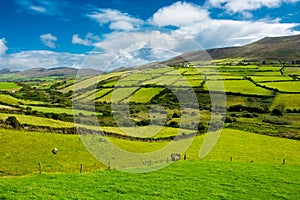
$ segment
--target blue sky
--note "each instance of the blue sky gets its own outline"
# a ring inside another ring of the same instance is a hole
[[[183,52],[195,50],[247,44],[267,36],[279,36],[300,34],[299,17],[300,0],[210,0],[202,1],[198,0],[186,1],[156,0],[88,0],[84,1],[78,0],[0,0],[0,68],[26,69],[36,67],[79,67],[104,68],[113,64],[116,67],[129,66],[166,59]],[[86,65],[81,64],[86,59]]]

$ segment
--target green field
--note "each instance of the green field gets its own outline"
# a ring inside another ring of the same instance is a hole
[[[133,102],[146,103],[150,101],[155,95],[160,94],[158,93],[164,89],[162,88],[142,88],[140,89],[131,96],[129,100]]]
[[[15,83],[13,82],[0,82],[0,90],[5,91],[11,91],[15,90],[14,91],[19,89],[22,88]]]
[[[255,86],[254,84],[247,80],[225,80],[223,81],[207,81],[205,85],[205,89],[207,90],[216,91],[222,91],[223,87],[222,86],[224,83],[225,90],[226,92],[230,92],[246,94],[268,95],[272,94],[271,93],[271,91]],[[209,88],[208,89],[208,84],[211,87]]]
[[[300,75],[300,68],[298,67],[288,67],[284,68],[284,70],[285,74],[290,75]]]
[[[291,81],[287,82],[273,82],[267,83],[263,83],[261,84],[271,88],[278,89],[279,91],[290,92],[300,92],[300,81]]]
[[[275,98],[271,108],[275,108],[276,106],[283,105],[285,109],[300,109],[300,94],[278,94]]]
[[[133,127],[102,127],[103,130],[109,132],[117,133],[121,135],[127,135],[144,138],[150,137],[157,138],[173,136],[180,135],[183,133],[188,134],[194,132],[193,130],[189,130],[181,129],[170,127],[166,127],[154,126],[155,125],[151,126]]]
[[[0,86],[0,118],[2,122],[0,129],[0,199],[300,199],[300,137],[299,133],[300,121],[299,67],[285,67],[279,63],[273,66],[255,62],[249,64],[241,58],[234,59],[229,58],[213,61],[185,62],[166,67],[162,64],[136,67],[95,76],[80,77],[75,85],[75,80],[70,78],[46,77],[37,81],[29,80],[17,84],[4,82]],[[219,133],[216,129],[221,131],[217,142],[207,156],[200,158],[199,153],[203,145],[214,141],[210,137]],[[187,160],[182,159],[165,168],[149,173],[144,172],[171,163],[171,153],[180,153],[187,156]],[[79,125],[84,134],[80,136],[75,133],[74,124],[71,117],[63,114],[80,114]],[[13,129],[13,125],[3,122],[10,116],[15,116],[21,124],[29,124],[33,126],[20,126],[20,129]],[[131,119],[137,126],[132,126],[125,117],[125,107],[118,106],[129,102],[128,109]],[[198,103],[191,102],[183,95],[194,90]],[[98,113],[82,110],[72,109],[72,103],[77,103],[79,109],[86,109],[93,104]],[[226,106],[221,101],[221,94],[216,93],[212,96],[211,90],[226,92]],[[127,152],[138,156],[136,160],[126,157]],[[97,161],[96,156],[104,156],[103,164]],[[115,169],[142,173],[138,174],[124,173]],[[18,85],[22,86],[22,90],[11,92]],[[54,148],[58,148],[57,155],[50,152]],[[112,143],[116,149],[105,149]],[[208,133],[203,133],[208,127],[213,129]],[[111,163],[111,170],[107,170],[107,163]],[[95,131],[104,130],[104,136]],[[52,128],[32,127],[35,125]],[[115,117],[120,117],[119,125]],[[199,134],[193,138],[195,131]],[[83,166],[81,174],[79,166]],[[165,126],[158,126],[162,122]],[[82,143],[90,145],[85,147]],[[90,135],[84,133],[95,133]]]
[[[38,170],[37,163],[42,162],[46,172],[73,172],[77,171],[80,164],[87,165],[86,170],[97,169],[99,165],[85,149],[80,140],[78,135],[68,135],[20,131],[16,130],[9,130],[1,129],[0,133],[1,143],[5,148],[0,148],[0,154],[2,159],[2,163],[0,169],[4,175],[12,175],[32,173]],[[300,165],[300,141],[278,138],[229,129],[224,129],[218,142],[212,151],[204,160],[209,161],[228,161],[231,156],[235,162],[250,162],[251,160],[255,163],[276,164],[282,163],[282,159],[286,159],[286,164],[293,165]],[[123,149],[132,152],[148,152],[165,146],[169,142],[143,142],[126,140],[114,138],[108,138],[111,142]],[[189,159],[195,160],[199,160],[198,154],[205,135],[201,135],[196,137],[193,143],[187,151],[186,154]],[[51,150],[55,147],[59,149],[59,154],[52,155]]]
[[[118,102],[126,99],[130,96],[131,96],[133,92],[137,89],[139,89],[136,87],[132,87],[128,88],[118,88],[113,90],[113,92],[108,93],[108,94],[101,98],[96,101],[103,102]]]
[[[91,115],[96,113],[90,111],[80,110],[69,108],[52,107],[48,107],[34,106],[29,106],[33,109],[32,110],[40,111],[38,112],[51,113],[57,113],[57,114],[61,113],[65,113],[70,115],[77,114],[81,113],[85,115]]]
[[[160,76],[160,77],[149,80],[143,82],[144,85],[147,84],[165,85],[172,85],[181,78],[183,77],[180,75],[168,75],[170,76],[162,75],[164,76]]]
[[[291,165],[265,165],[253,163],[184,161],[175,163],[161,170],[152,173],[136,174],[126,173],[114,170],[99,172],[78,174],[80,173],[70,174],[63,173],[57,174],[40,174],[22,177],[16,177],[0,178],[1,191],[0,198],[5,199],[108,199],[298,199],[300,195],[299,188],[300,183],[299,174],[300,167]]]
[[[280,81],[291,81],[292,79],[291,77],[285,76],[250,76],[251,79],[255,82],[265,82]]]
[[[33,104],[44,104],[43,102],[35,101],[27,100],[19,99],[9,95],[4,94],[0,94],[0,102],[3,103],[13,105],[20,105],[24,104],[26,105],[31,104],[35,105]]]
[[[65,88],[61,89],[62,92],[69,92],[67,91],[72,90],[77,89],[75,90],[86,88],[95,84],[99,82],[115,76],[119,76],[123,74],[122,72],[117,72],[119,73],[114,73],[104,74],[97,76],[86,79],[83,80],[75,83],[75,84]]]
[[[0,113],[0,118],[1,120],[5,120],[10,116],[15,116],[20,123],[23,124],[27,124],[39,126],[46,126],[59,128],[62,127],[74,127],[74,123],[60,121],[41,117],[37,117],[33,116],[16,114]]]
[[[84,147],[81,142],[78,135],[68,135],[39,132],[30,132],[14,130],[9,130],[1,129],[0,134],[2,147],[0,153],[1,161],[0,170],[3,175],[18,175],[36,172],[38,168],[38,163],[41,162],[43,167],[43,171],[48,172],[77,172],[80,164],[84,164],[86,169],[87,170],[96,169],[104,166],[97,162]],[[54,155],[50,152],[54,148],[59,148],[59,154]]]

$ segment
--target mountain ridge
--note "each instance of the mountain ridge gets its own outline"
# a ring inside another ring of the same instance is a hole
[[[171,59],[164,62],[166,64],[173,64],[192,61],[206,60],[211,59],[238,58],[244,58],[247,60],[257,61],[270,60],[276,60],[283,61],[287,62],[296,60],[300,60],[300,34],[298,35],[287,36],[275,37],[266,37],[257,41],[243,46],[233,47],[227,47],[196,51],[184,53]]]

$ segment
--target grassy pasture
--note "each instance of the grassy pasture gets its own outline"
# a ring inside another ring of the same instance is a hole
[[[17,198],[22,199],[299,199],[299,186],[300,182],[298,174],[299,170],[299,166],[284,165],[263,165],[254,163],[214,162],[185,161],[183,162],[176,162],[161,170],[150,173],[135,174],[112,170],[108,171],[79,174],[80,173],[70,174],[63,173],[57,174],[38,174],[22,177],[9,177],[0,179],[0,183],[3,193],[0,194],[0,198],[7,199],[13,199]]]
[[[300,67],[288,67],[284,68],[284,70],[285,74],[290,75],[300,75]]]
[[[137,89],[139,89],[136,87],[132,87],[128,88],[119,88],[115,89],[111,92],[96,101],[102,102],[106,101],[107,102],[118,102],[122,100],[126,99]]]
[[[278,94],[275,98],[271,107],[271,109],[272,109],[279,105],[284,105],[284,108],[287,109],[300,109],[300,94]]]
[[[120,78],[121,81],[144,81],[150,79],[151,79],[156,76],[158,76],[157,74],[153,74],[142,72],[144,73],[134,73]]]
[[[31,132],[1,129],[0,134],[0,140],[3,147],[6,147],[0,149],[1,161],[0,170],[4,174],[24,174],[38,171],[37,163],[42,162],[46,172],[57,172],[61,171],[68,172],[73,172],[78,171],[81,163],[85,165],[85,170],[95,169],[99,168],[99,163],[95,161],[91,155],[86,151],[80,140],[78,135],[68,135],[45,133]],[[282,163],[282,159],[285,158],[288,165],[300,165],[300,160],[299,156],[300,150],[300,141],[286,139],[262,135],[231,129],[223,129],[222,133],[216,145],[208,156],[203,160],[210,161],[223,161],[227,162],[231,156],[234,162],[250,162],[251,160],[255,163],[265,163],[278,164]],[[122,149],[132,152],[150,152],[160,148],[168,144],[168,142],[144,142],[124,140],[115,138],[109,138],[109,140]],[[189,160],[199,160],[198,154],[205,135],[201,135],[196,137],[186,153]],[[59,149],[58,155],[52,155],[51,150],[55,147]]]
[[[287,82],[273,82],[263,83],[261,84],[271,88],[275,88],[279,90],[279,91],[292,92],[300,92],[300,81],[291,81]]]
[[[21,87],[16,84],[17,83],[11,82],[0,82],[0,90],[4,91],[8,91],[17,90],[21,88]]]
[[[188,80],[185,76],[185,78],[182,78],[177,81],[176,82],[172,84],[172,86],[176,86],[181,87],[179,86],[195,87],[199,87],[200,85],[203,81],[203,79],[195,79],[189,78]]]
[[[224,80],[222,81],[207,81],[205,85],[204,89],[209,90],[209,89],[213,91],[222,91],[222,82],[223,82],[225,89],[226,92],[232,92],[246,94],[268,95],[272,94],[271,93],[271,91],[255,86],[254,84],[247,80]],[[212,87],[208,89],[208,85]]]
[[[95,88],[94,90],[87,91],[83,93],[78,95],[79,94],[75,94],[75,96],[73,93],[73,97],[72,100],[82,100],[83,102],[83,99],[87,98],[96,92]]]
[[[70,90],[74,90],[76,88],[77,90],[80,89],[86,88],[106,79],[111,78],[115,76],[119,76],[125,73],[123,72],[117,72],[115,73],[104,74],[97,76],[96,76],[89,78],[83,80],[76,83],[75,82],[76,86],[72,85],[68,87],[62,89],[61,92],[68,92]]]
[[[127,135],[144,138],[147,137],[158,138],[162,137],[166,137],[180,135],[183,133],[188,134],[193,132],[195,131],[181,129],[169,127],[153,126],[144,126],[140,127],[100,127],[105,131],[110,132],[117,133],[121,135]]]
[[[169,76],[164,75],[147,81],[144,81],[143,83],[144,85],[147,84],[165,85],[171,85],[181,78],[181,75]]]
[[[32,116],[27,115],[13,114],[4,113],[0,113],[0,119],[4,120],[8,118],[10,116],[15,116],[21,124],[27,124],[41,126],[46,126],[59,128],[62,127],[74,127],[74,123],[66,122],[61,121],[52,119],[45,118]]]
[[[48,172],[57,172],[61,171],[68,172],[78,172],[80,164],[84,164],[86,169],[87,170],[100,168],[103,166],[98,161],[94,159],[84,147],[81,142],[78,135],[71,135],[55,134],[39,132],[30,132],[14,130],[1,129],[0,136],[1,146],[6,148],[1,148],[0,153],[1,160],[0,171],[2,171],[4,175],[17,175],[30,173],[38,171],[38,163],[41,162],[43,167],[43,171]],[[54,148],[58,148],[59,150],[58,154],[54,155],[50,152]]]
[[[270,71],[267,72],[259,71],[252,74],[252,75],[259,76],[271,76],[272,77],[277,76],[282,77],[282,75],[280,71],[279,72],[279,68],[278,71],[274,71],[268,72]]]
[[[143,74],[161,75],[167,72],[175,70],[173,68],[169,67],[161,67],[163,68],[159,68],[151,69],[143,71]]]
[[[279,71],[282,67],[267,66],[262,66],[257,69],[260,71]]]
[[[26,104],[24,105],[32,104],[43,104],[43,102],[33,101],[29,100],[19,99],[9,95],[4,94],[0,94],[0,102],[7,104],[14,105]]]
[[[96,113],[90,111],[80,110],[69,108],[52,107],[48,107],[34,106],[29,106],[33,109],[32,110],[40,111],[38,112],[51,113],[55,113],[59,114],[61,113],[65,113],[70,115],[77,114],[81,113],[85,115],[91,115]]]
[[[253,81],[258,83],[261,82],[265,82],[280,81],[288,81],[292,80],[292,78],[287,76],[250,76],[250,77]]]
[[[151,88],[142,88],[140,89],[132,95],[129,99],[129,101],[141,103],[146,103],[150,101],[155,95],[160,94],[158,93],[164,89],[162,88],[153,88],[149,87]]]

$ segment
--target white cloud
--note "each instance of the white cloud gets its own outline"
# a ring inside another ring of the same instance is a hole
[[[63,8],[67,6],[69,4],[63,0],[58,1],[46,0],[41,0],[43,1],[37,0],[16,0],[16,4],[18,5],[28,12],[32,14],[37,14],[35,13],[53,16],[62,16],[63,14]]]
[[[208,3],[212,6],[214,7],[225,8],[228,12],[233,13],[243,13],[244,11],[248,11],[255,10],[259,9],[263,7],[271,8],[275,8],[279,7],[284,3],[295,3],[299,1],[300,0],[208,0]]]
[[[125,13],[121,13],[120,11],[111,9],[99,9],[99,11],[88,14],[87,17],[97,21],[101,26],[105,24],[109,24],[109,27],[114,30],[130,30],[136,27],[138,27],[144,23],[143,20],[136,18],[130,16],[129,14]]]
[[[85,56],[84,54],[74,54],[58,52],[49,51],[41,50],[34,50],[32,51],[24,51],[17,53],[10,54],[6,54],[4,57],[0,57],[0,66],[17,70],[21,70],[40,67],[46,68],[59,67],[78,67],[81,63]]]
[[[194,23],[208,20],[209,18],[209,14],[207,10],[203,9],[200,7],[189,3],[183,2],[176,2],[170,6],[164,7],[158,10],[153,16],[150,20],[153,24],[161,27],[170,25],[178,27],[194,24]]]
[[[3,39],[0,39],[0,56],[3,55],[5,55],[6,51],[8,48],[6,45],[6,41],[5,38],[1,38]]]
[[[93,34],[89,32],[85,37],[86,38],[79,38],[81,37],[77,34],[74,34],[72,38],[72,43],[75,44],[79,44],[87,46],[93,46],[95,42],[101,41],[100,40],[100,38],[96,35]]]
[[[44,45],[49,47],[52,48],[56,48],[56,46],[55,42],[57,41],[57,37],[56,37],[49,33],[45,34],[40,35],[40,38]]]
[[[295,31],[291,29],[299,24],[291,23],[279,23],[259,21],[258,22],[246,21],[222,20],[209,20],[208,22],[195,24],[192,26],[181,27],[183,28],[176,30],[179,34],[185,35],[189,35],[203,46],[206,48],[212,48],[228,46],[234,46],[247,44],[268,36],[270,37],[291,35],[300,34],[300,31]]]

